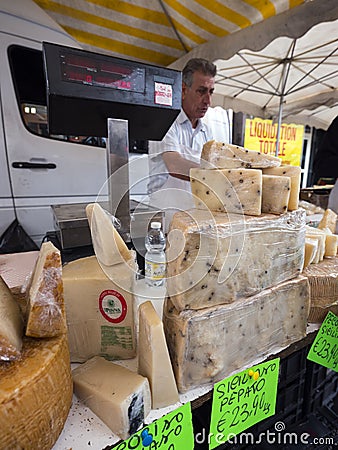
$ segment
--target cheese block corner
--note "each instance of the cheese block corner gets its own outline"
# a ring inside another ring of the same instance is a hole
[[[30,286],[28,290],[27,313],[26,335],[32,337],[53,337],[67,332],[64,302],[62,272],[62,265],[60,251],[50,242],[44,242],[41,246],[31,280]]]
[[[144,420],[150,411],[151,405],[151,397],[148,379],[122,366],[118,365],[99,356],[95,356],[73,370],[74,391],[77,397],[85,403],[114,433],[122,439],[126,439],[143,425]]]

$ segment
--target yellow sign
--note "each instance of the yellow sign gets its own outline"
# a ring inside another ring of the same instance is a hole
[[[278,125],[270,120],[265,120],[258,118],[246,119],[244,147],[250,150],[255,150],[265,154],[275,155],[276,149],[276,141]],[[301,166],[301,161],[303,145],[304,125],[288,124],[281,124],[279,144],[278,155],[282,160],[283,164],[298,166]]]

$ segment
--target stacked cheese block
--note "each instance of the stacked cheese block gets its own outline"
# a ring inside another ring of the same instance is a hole
[[[126,439],[141,427],[151,408],[160,408],[178,402],[178,393],[164,334],[162,323],[150,301],[139,306],[138,374],[109,360],[131,358],[136,356],[136,344],[133,295],[135,274],[137,270],[134,252],[129,251],[109,217],[99,204],[89,204],[86,209],[92,236],[95,256],[74,261],[64,267],[63,274],[71,360],[84,363],[73,370],[74,393],[121,439]]]
[[[51,242],[42,244],[34,270],[27,291],[26,301],[21,310],[4,281],[0,277],[0,439],[0,449],[20,448],[31,449],[49,449],[53,446],[62,430],[70,408],[72,396],[72,385],[63,293],[61,257],[59,252]]]
[[[205,145],[202,152],[202,169],[191,169],[191,186],[195,199],[196,209],[175,214],[171,223],[168,238],[168,297],[165,302],[163,322],[179,390],[183,392],[206,383],[213,383],[262,358],[277,349],[305,337],[309,304],[309,287],[307,279],[300,275],[304,259],[305,227],[305,211],[298,208],[300,168],[280,165],[280,160],[275,157],[212,141]]]
[[[326,209],[320,222],[317,228],[307,226],[306,231],[306,236],[305,259],[303,274],[307,277],[310,285],[310,294],[311,304],[308,322],[321,323],[329,311],[338,314],[338,260],[337,251],[338,235],[334,234],[336,229],[337,216],[331,209]]]

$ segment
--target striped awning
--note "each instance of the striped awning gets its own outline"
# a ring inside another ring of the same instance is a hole
[[[201,45],[226,36],[289,10],[307,1],[304,0],[146,0],[35,0],[60,26],[77,40],[83,48],[98,52],[159,65],[168,66]]]

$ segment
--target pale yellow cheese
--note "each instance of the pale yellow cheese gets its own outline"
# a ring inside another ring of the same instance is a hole
[[[67,318],[71,362],[82,362],[93,356],[102,355],[111,359],[124,359],[134,357],[136,353],[135,342],[135,331],[133,305],[133,286],[136,268],[133,260],[109,267],[109,278],[102,269],[94,256],[75,260],[64,266],[63,271],[64,292]]]
[[[338,235],[332,234],[329,228],[325,228],[321,229],[309,226],[306,226],[306,236],[311,237],[314,235],[319,236],[320,246],[320,250],[318,258],[315,258],[315,263],[322,261],[324,257],[329,257],[337,255]]]
[[[195,205],[197,209],[207,209],[211,211],[216,211],[239,214],[256,215],[261,215],[262,183],[262,174],[261,170],[251,169],[236,169],[216,170],[193,168],[190,171],[191,189],[194,199]]]
[[[324,259],[325,247],[325,234],[313,233],[306,231],[306,238],[309,238],[313,240],[317,240],[318,241],[318,245],[316,253],[312,263],[316,264]]]
[[[60,251],[50,242],[44,242],[41,246],[32,277],[30,287],[28,291],[26,336],[35,337],[53,337],[67,332],[63,292],[62,267]]]
[[[318,248],[319,243],[319,239],[312,239],[306,236],[305,241],[305,250],[304,261],[303,270],[310,264],[314,261]]]
[[[185,392],[190,389],[199,387],[205,384],[217,382],[244,367],[248,367],[258,358],[263,361],[265,356],[273,354],[281,348],[301,339],[306,336],[307,319],[309,310],[309,286],[306,278],[298,277],[292,280],[282,283],[270,289],[263,290],[258,294],[247,299],[238,300],[231,304],[205,308],[197,311],[189,310],[178,312],[170,300],[166,300],[164,307],[163,322],[178,387],[180,392]]]
[[[50,450],[57,440],[63,428],[71,406],[73,390],[68,347],[66,333],[58,337],[47,339],[24,338],[21,357],[15,361],[0,363],[0,448],[6,450],[18,449],[33,450]]]
[[[150,301],[146,301],[139,306],[139,328],[138,351],[138,372],[149,380],[152,398],[152,409],[165,407],[174,404],[179,401],[179,397],[171,363],[165,338],[163,328],[163,324]]]
[[[324,256],[327,257],[332,257],[337,255],[338,239],[338,235],[334,234],[326,234],[325,243],[325,252]]]
[[[262,213],[281,214],[285,213],[287,211],[290,194],[291,184],[291,180],[289,177],[272,175],[263,175],[262,180]]]
[[[107,266],[111,266],[123,262],[128,262],[131,258],[131,253],[120,235],[112,223],[112,219],[108,214],[98,203],[97,203],[87,205],[86,212],[91,233],[92,241],[96,256],[99,262]]]
[[[291,187],[289,200],[288,205],[288,210],[292,211],[298,209],[299,201],[300,189],[301,173],[301,169],[299,166],[295,166],[283,165],[284,166],[269,168],[263,168],[263,174],[272,175],[285,176],[290,177],[291,181]]]
[[[204,144],[201,155],[201,167],[206,168],[226,168],[230,169],[237,168],[258,168],[277,167],[281,165],[281,160],[274,156],[247,149],[236,145],[219,142],[212,140]]]
[[[203,210],[192,209],[187,211],[177,212],[173,217],[167,239],[167,291],[177,309],[199,309],[215,305],[233,302],[240,298],[249,297],[266,288],[297,276],[303,267],[305,233],[305,211],[301,209],[280,215],[265,214],[260,216],[242,216],[234,213],[231,217],[223,213],[213,213]]]
[[[1,276],[0,277],[0,360],[8,361],[19,357],[22,347],[23,325],[23,320],[19,306],[13,297],[9,288]]]
[[[336,231],[337,218],[337,214],[333,211],[330,209],[326,209],[321,220],[318,225],[318,228],[321,229],[327,228],[334,234]]]
[[[149,414],[151,406],[151,395],[148,380],[140,375],[131,371],[126,368],[108,361],[101,357],[94,357],[73,370],[74,391],[77,397],[85,403],[114,433],[122,439],[126,439],[143,425],[145,417]]]

